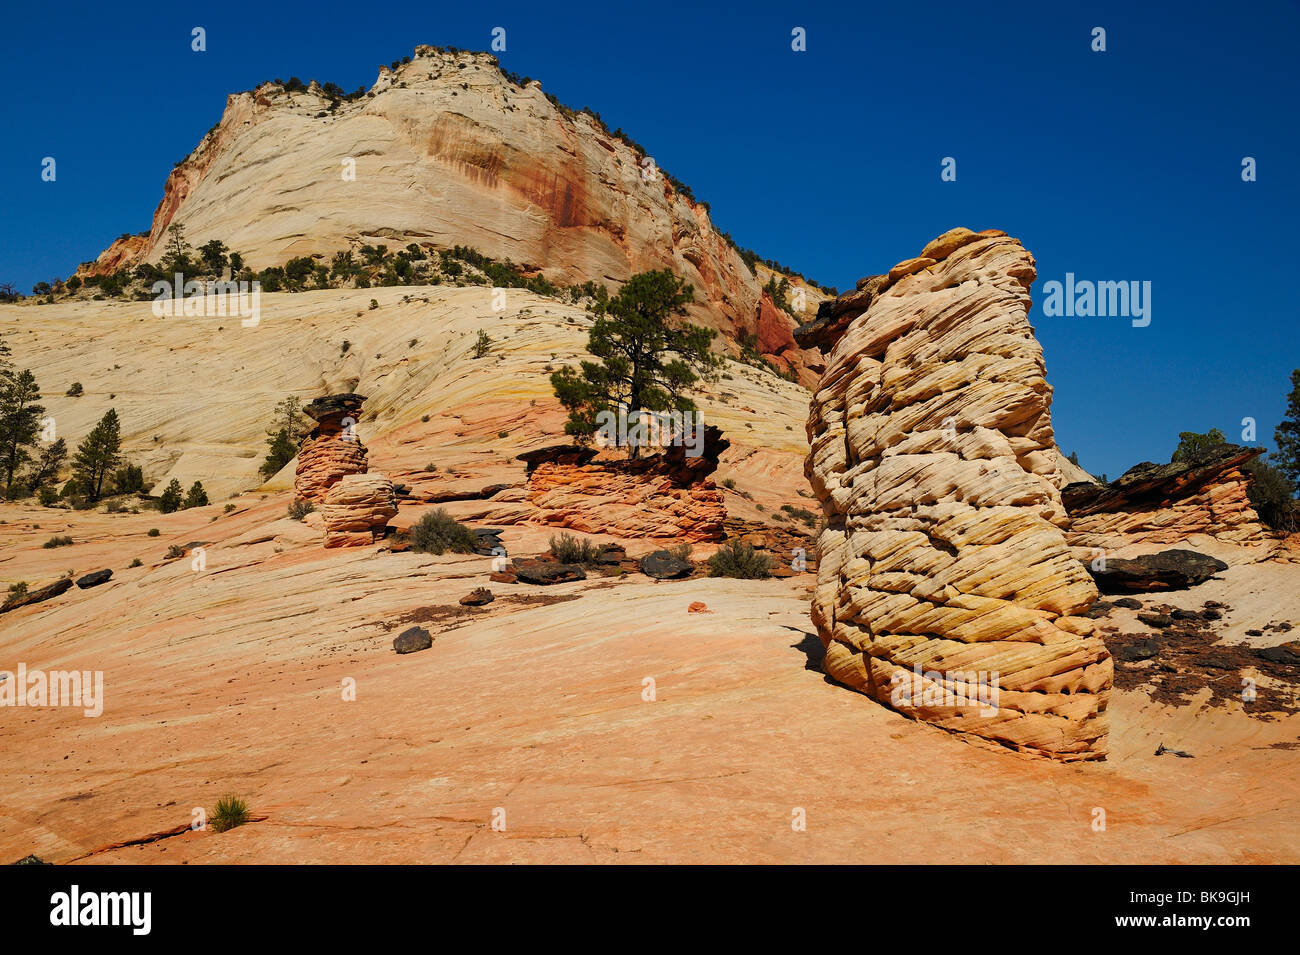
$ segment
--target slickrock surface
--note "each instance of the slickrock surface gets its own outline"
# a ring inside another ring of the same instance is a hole
[[[1241,465],[1263,452],[1259,449],[1226,444],[1209,450],[1189,461],[1161,465],[1145,462],[1134,467],[1111,484],[1075,483],[1064,488],[1061,495],[1071,518],[1067,538],[1076,548],[1113,550],[1134,544],[1169,544],[1188,540],[1192,535],[1203,534],[1231,544],[1272,545],[1276,537],[1261,523],[1248,498],[1249,477]]]
[[[325,547],[365,545],[372,543],[398,511],[393,483],[382,474],[370,472],[363,474],[352,474],[345,476],[331,487],[325,496],[321,510],[326,532]]]
[[[0,552],[36,580],[52,580],[67,568],[116,568],[108,583],[7,613],[0,624],[0,665],[104,671],[103,716],[89,719],[72,706],[1,710],[0,750],[11,757],[0,779],[0,863],[35,854],[55,863],[567,862],[862,862],[1237,864],[1300,862],[1300,714],[1259,721],[1236,707],[1160,704],[1138,691],[1114,691],[1108,761],[1066,765],[965,745],[954,736],[828,685],[820,670],[821,644],[808,624],[807,575],[787,580],[655,582],[638,574],[553,585],[490,584],[497,600],[482,609],[457,604],[468,589],[488,585],[491,558],[320,548],[318,531],[282,517],[290,492],[241,498],[229,516],[216,504],[168,515],[61,511],[6,504]],[[1264,647],[1286,642],[1287,634],[1247,637],[1245,631],[1273,620],[1300,621],[1296,564],[1236,566],[1193,591],[1160,598],[1195,608],[1210,598],[1231,604],[1222,639]],[[225,833],[187,831],[193,807],[210,808],[226,792],[245,797],[258,821]],[[162,557],[169,544],[208,539],[206,572]],[[518,526],[503,532],[512,553],[541,553],[551,530]],[[396,655],[392,640],[414,626],[431,632],[430,649]],[[57,530],[79,541],[74,547],[43,550],[43,534]],[[180,833],[145,845],[126,843],[173,829]],[[1193,759],[1152,755],[1162,743]],[[806,831],[791,828],[794,809],[805,811]],[[490,826],[496,809],[505,810],[505,832]],[[1106,811],[1106,830],[1093,829],[1098,807]],[[644,699],[646,677],[655,680],[655,700]]]
[[[826,649],[825,671],[835,679],[918,718],[1022,750],[1063,760],[1095,759],[1105,755],[1112,666],[1105,646],[1082,615],[1098,596],[1093,581],[1066,546],[1044,362],[1027,317],[1035,261],[1019,242],[999,232],[951,231],[880,280],[847,297],[867,306],[848,321],[833,344],[810,410],[807,473],[829,519],[820,539],[821,558],[812,615]],[[981,681],[997,686],[996,707],[964,705],[980,697]]]
[[[410,62],[393,69],[382,65],[366,97],[333,105],[316,87],[293,93],[271,83],[229,96],[221,119],[168,177],[147,238],[127,237],[105,251],[91,271],[104,271],[162,258],[168,225],[179,222],[195,245],[216,238],[242,253],[253,270],[284,264],[289,259],[382,243],[395,250],[414,242],[470,246],[495,259],[536,264],[555,282],[623,281],[635,272],[669,267],[697,290],[692,319],[724,331],[733,342],[757,330],[759,294],[769,272],[759,266],[754,273],[711,221],[707,207],[677,191],[667,177],[624,141],[602,130],[590,114],[565,112],[549,100],[536,79],[522,88],[509,81],[489,53],[452,53],[419,46]],[[826,296],[792,276],[811,313]],[[779,320],[792,329],[795,320],[782,315]],[[356,175],[345,179],[349,159]]]

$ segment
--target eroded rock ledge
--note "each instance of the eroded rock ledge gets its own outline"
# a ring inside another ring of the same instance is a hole
[[[827,366],[810,405],[807,474],[827,516],[812,615],[826,649],[825,668],[831,677],[913,717],[1026,752],[1064,760],[1103,758],[1107,739],[1106,709],[1114,671],[1109,654],[1083,614],[1098,596],[1095,584],[1067,547],[1043,356],[1027,318],[1035,267],[1032,255],[1006,233],[956,229],[931,242],[918,257],[870,279],[823,310],[818,328],[800,328],[800,344],[828,348]]]

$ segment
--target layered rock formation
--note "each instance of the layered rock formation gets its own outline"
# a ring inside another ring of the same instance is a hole
[[[518,87],[490,54],[443,51],[423,46],[395,70],[381,65],[376,82],[361,99],[332,101],[316,84],[294,93],[272,82],[228,97],[223,117],[168,177],[147,238],[132,236],[116,242],[83,272],[102,273],[164,257],[167,227],[180,223],[194,244],[218,238],[256,270],[283,264],[292,256],[321,255],[381,242],[395,249],[411,243],[470,246],[496,259],[535,264],[554,282],[622,281],[636,272],[667,267],[694,285],[697,300],[692,319],[723,331],[734,342],[754,333],[764,270],[751,271],[734,246],[713,225],[707,207],[682,190],[638,149],[606,129],[594,115],[565,108],[545,94],[537,80]],[[811,312],[824,297],[819,291],[794,278]],[[797,350],[781,360],[799,363]]]
[[[1187,540],[1193,534],[1205,534],[1235,544],[1262,544],[1273,538],[1251,505],[1248,493],[1251,478],[1241,467],[1263,449],[1224,444],[1206,450],[1186,461],[1160,465],[1144,461],[1108,485],[1084,482],[1071,484],[1062,489],[1062,499],[1071,519],[1068,534],[1069,543],[1077,548],[1112,550],[1132,544],[1175,543]]]
[[[314,399],[302,410],[318,424],[299,448],[294,486],[297,496],[314,504],[322,503],[331,487],[347,475],[366,473],[368,452],[355,429],[365,397],[349,393]]]
[[[725,505],[722,492],[709,477],[717,467],[719,456],[730,444],[716,427],[706,426],[699,456],[689,456],[682,445],[669,446],[664,452],[633,460],[612,459],[596,460],[594,450],[574,445],[550,446],[517,456],[529,466],[526,486],[495,497],[494,502],[514,502],[488,516],[498,523],[524,522],[571,529],[583,533],[601,533],[634,538],[650,538],[697,542],[719,541],[724,537]]]
[[[863,282],[799,331],[803,342],[828,349],[827,367],[810,405],[807,474],[827,516],[812,614],[826,648],[825,669],[831,677],[911,716],[1027,752],[1069,761],[1104,757],[1112,663],[1084,613],[1098,595],[1094,583],[1067,547],[1043,356],[1027,319],[1035,260],[1017,241],[1000,232],[957,229],[928,244],[919,257]]]
[[[394,486],[384,474],[372,473],[346,475],[331,487],[325,496],[321,510],[326,530],[325,547],[366,546],[382,536],[386,524],[398,511]]]

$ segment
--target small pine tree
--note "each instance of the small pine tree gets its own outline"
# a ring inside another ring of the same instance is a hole
[[[596,307],[597,316],[590,330],[587,349],[599,362],[582,361],[580,373],[567,366],[550,375],[555,395],[570,414],[564,430],[582,441],[592,439],[598,427],[598,415],[617,412],[622,405],[631,421],[643,411],[695,411],[697,406],[683,392],[720,363],[708,350],[715,331],[690,324],[673,324],[674,317],[687,315],[686,305],[694,300],[693,288],[667,270],[640,273],[631,277],[614,297]],[[629,445],[630,457],[638,456],[638,445]]]
[[[208,505],[209,501],[201,482],[195,481],[189,490],[185,497],[182,507],[186,509]]]
[[[1289,482],[1293,494],[1300,493],[1300,369],[1295,369],[1291,374],[1292,389],[1287,399],[1287,408],[1281,423],[1275,428],[1274,439],[1277,448],[1270,456],[1275,466]]]
[[[28,448],[37,442],[41,416],[46,409],[36,402],[40,397],[40,390],[31,371],[26,369],[16,373],[6,369],[0,372],[0,467],[4,471],[6,491],[12,484],[14,476],[20,466],[30,459]]]
[[[65,462],[67,455],[66,439],[60,438],[44,447],[25,478],[26,483],[33,493],[38,493],[47,485],[57,481],[59,473]]]
[[[114,408],[110,408],[79,446],[73,462],[75,480],[84,490],[89,500],[96,501],[101,497],[105,478],[120,461],[120,424]]]
[[[259,470],[264,479],[269,479],[284,467],[297,454],[302,438],[310,431],[311,421],[302,412],[300,398],[290,396],[275,406],[274,413],[274,424],[267,432],[268,453]]]
[[[180,509],[183,499],[183,490],[178,480],[173,478],[164,491],[160,498],[160,510],[164,513],[172,513]]]
[[[1226,443],[1226,439],[1223,433],[1217,428],[1213,428],[1204,434],[1193,432],[1180,432],[1179,437],[1179,443],[1171,457],[1171,462],[1182,462],[1192,460],[1205,450],[1212,447]]]

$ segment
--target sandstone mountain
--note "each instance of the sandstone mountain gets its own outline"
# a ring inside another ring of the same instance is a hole
[[[732,344],[758,338],[782,368],[804,364],[789,332],[798,323],[786,312],[766,311],[760,328],[760,296],[770,270],[751,267],[712,221],[707,207],[624,137],[610,132],[594,113],[570,110],[545,94],[539,81],[515,81],[486,53],[452,52],[421,45],[407,62],[380,68],[377,81],[362,97],[351,100],[328,95],[314,82],[302,89],[271,83],[229,96],[221,119],[169,176],[147,235],[123,236],[84,271],[102,273],[162,259],[168,226],[180,224],[191,241],[221,240],[255,269],[282,265],[293,256],[323,256],[368,244],[470,246],[495,259],[530,265],[558,283],[620,282],[638,271],[668,267],[696,287],[694,319],[723,331]],[[826,296],[800,278],[790,278],[805,310],[808,318]]]

